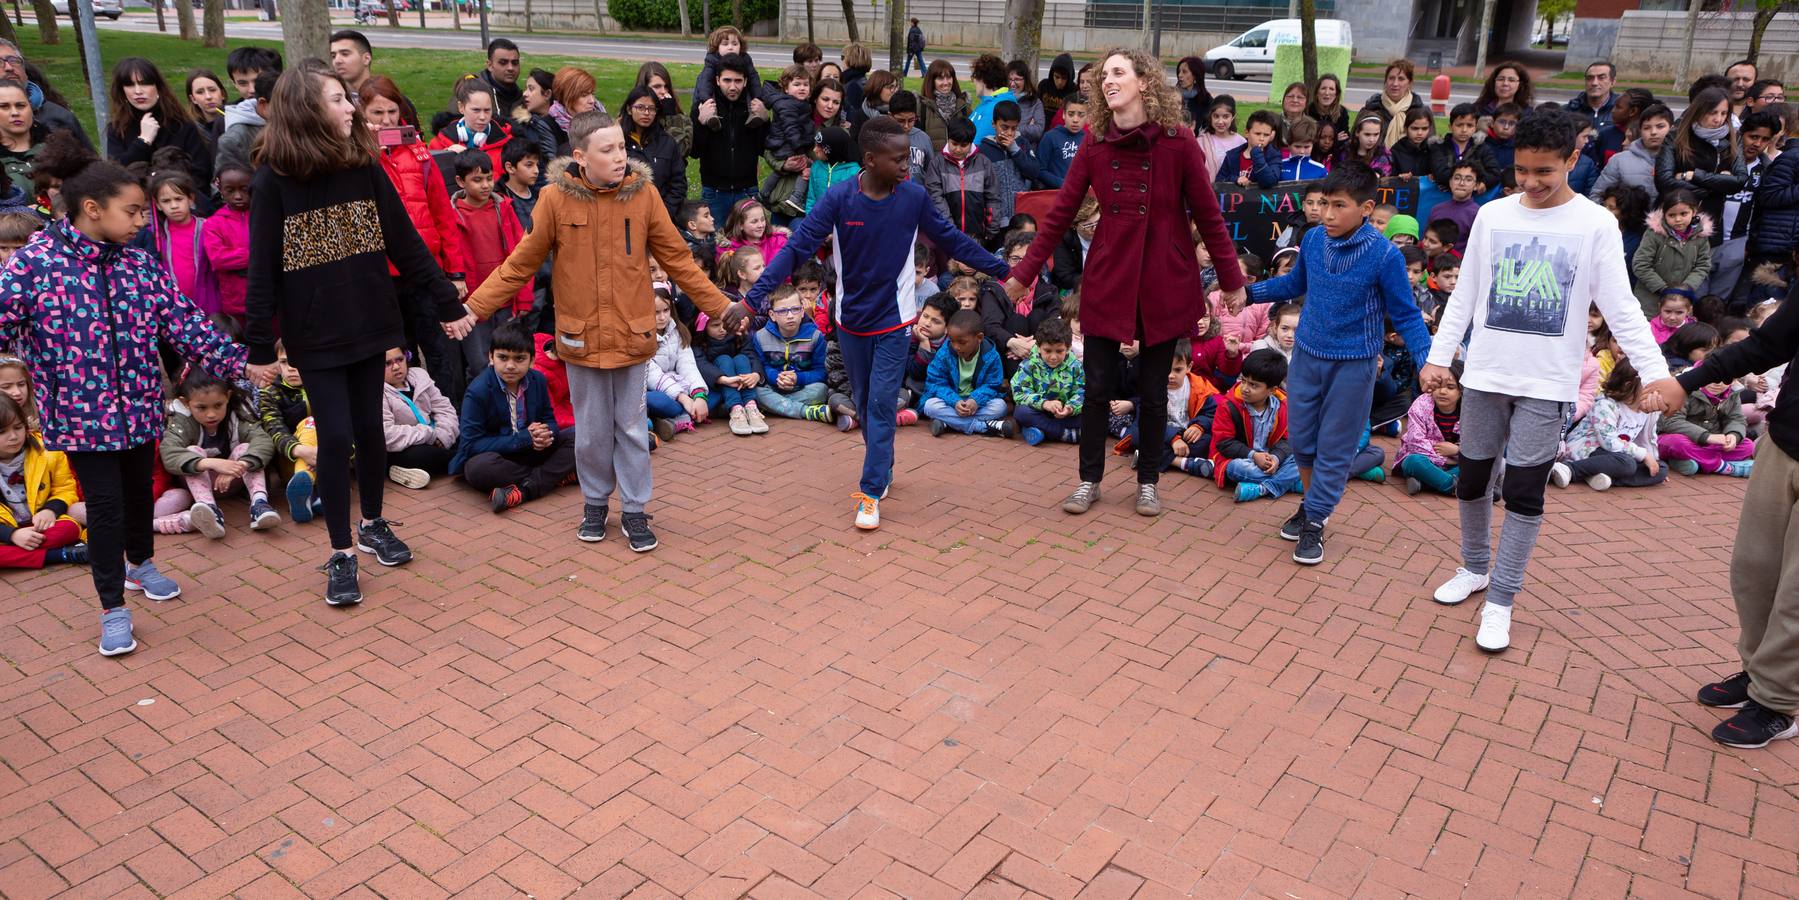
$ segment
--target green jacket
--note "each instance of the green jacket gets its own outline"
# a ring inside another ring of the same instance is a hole
[[[1079,414],[1084,404],[1084,375],[1081,363],[1070,354],[1059,367],[1051,369],[1043,361],[1034,348],[1030,356],[1021,364],[1013,377],[1011,386],[1015,404],[1040,409],[1048,400],[1059,400],[1069,408],[1071,415]]]
[[[1721,401],[1715,403],[1700,390],[1689,394],[1683,409],[1679,413],[1662,415],[1658,424],[1658,433],[1684,435],[1697,444],[1703,444],[1710,435],[1734,433],[1740,438],[1747,438],[1747,427],[1738,392],[1733,390]]]
[[[1712,265],[1709,239],[1712,232],[1712,223],[1706,215],[1698,213],[1691,236],[1684,240],[1670,234],[1662,221],[1661,212],[1657,209],[1648,215],[1642,240],[1631,260],[1631,271],[1636,281],[1635,294],[1646,316],[1653,318],[1659,313],[1662,292],[1671,287],[1685,287],[1697,297],[1701,287],[1709,277]]]
[[[170,407],[160,448],[161,462],[170,473],[189,475],[198,473],[198,464],[206,457],[190,449],[201,442],[201,427],[191,416],[183,401],[175,400]],[[228,444],[233,447],[243,443],[248,445],[247,451],[239,457],[253,471],[262,470],[274,457],[276,447],[267,432],[246,411],[232,410],[223,426],[229,429]]]

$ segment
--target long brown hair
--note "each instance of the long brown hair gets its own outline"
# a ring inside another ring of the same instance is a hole
[[[1141,84],[1141,95],[1147,122],[1171,129],[1183,126],[1181,114],[1184,107],[1180,94],[1168,83],[1161,64],[1138,49],[1116,47],[1100,55],[1101,64],[1089,71],[1084,88],[1085,95],[1097,101],[1089,104],[1089,133],[1101,141],[1113,125],[1113,115],[1101,89],[1104,76],[1104,62],[1115,56],[1122,56],[1129,60]]]
[[[349,136],[340,136],[323,104],[321,86],[329,80],[350,93],[340,78],[320,60],[308,59],[281,74],[270,99],[268,121],[254,152],[255,163],[269,165],[277,174],[302,181],[366,165],[373,162],[379,150],[358,106],[354,110]]]
[[[110,131],[122,138],[135,133],[142,114],[125,99],[125,86],[133,83],[153,86],[158,92],[157,105],[151,110],[163,131],[172,133],[179,125],[193,122],[183,98],[177,96],[154,63],[144,57],[121,58],[114,66],[109,96]]]
[[[1703,115],[1730,99],[1724,89],[1712,87],[1699,92],[1683,113],[1674,127],[1673,139],[1677,166],[1693,161],[1695,141],[1694,131]],[[1724,124],[1728,131],[1725,139],[1717,148],[1717,165],[1727,169],[1736,160],[1737,131],[1727,117]]]
[[[202,68],[197,68],[190,71],[184,86],[184,97],[188,102],[190,113],[196,123],[204,123],[209,121],[209,115],[199,107],[192,102],[191,97],[195,83],[202,79],[209,80],[221,90],[221,102],[225,97],[223,85],[223,80],[210,70]],[[210,116],[223,116],[223,106],[212,112]]]
[[[652,75],[660,76],[674,101],[676,111],[680,110],[679,98],[676,92],[675,83],[665,65],[657,61],[647,61],[640,66],[635,85],[650,90],[650,79]]]
[[[958,99],[965,99],[966,95],[961,87],[953,65],[945,59],[937,59],[932,62],[927,69],[920,92],[920,100],[929,100],[935,96],[935,85],[937,77],[948,74],[952,82],[952,91]]]

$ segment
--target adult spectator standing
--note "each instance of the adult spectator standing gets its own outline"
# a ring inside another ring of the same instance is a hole
[[[138,162],[148,163],[155,151],[167,147],[175,147],[187,154],[190,172],[198,184],[211,184],[214,155],[204,132],[192,119],[186,105],[151,61],[140,57],[124,57],[115,64],[110,90],[109,127],[106,137],[106,157],[123,166]]]
[[[1383,124],[1383,143],[1389,148],[1404,138],[1406,113],[1413,108],[1428,109],[1423,100],[1412,90],[1416,69],[1410,60],[1401,58],[1390,61],[1385,68],[1382,92],[1371,97],[1364,104],[1362,112],[1378,116]]]
[[[867,76],[872,67],[872,54],[862,42],[852,42],[843,47],[842,58],[844,68],[842,78],[844,116],[851,128],[858,128],[866,118],[863,102]]]
[[[41,124],[36,122],[25,85],[12,80],[0,79],[0,164],[14,187],[29,190],[31,182],[30,171],[37,154],[50,132]]]
[[[976,128],[974,141],[977,146],[988,136],[993,134],[993,110],[1001,101],[1015,100],[1010,89],[1007,70],[1004,62],[994,54],[981,54],[974,59],[971,68],[971,74],[980,99],[969,117]]]
[[[515,108],[523,102],[522,89],[518,83],[521,70],[521,55],[516,43],[504,38],[493,38],[486,47],[487,63],[479,77],[486,81],[493,87],[497,108],[495,113],[497,117],[510,120]]]
[[[922,77],[926,69],[926,65],[923,56],[926,45],[925,37],[918,18],[910,18],[910,27],[908,31],[906,42],[906,54],[900,75],[902,79],[910,72],[912,62],[916,60],[918,69]]]
[[[1176,346],[1207,308],[1192,236],[1195,226],[1212,258],[1225,302],[1240,307],[1245,298],[1242,273],[1197,141],[1181,121],[1182,99],[1165,78],[1161,64],[1138,50],[1119,48],[1108,52],[1088,83],[1093,113],[1088,138],[1080,148],[1023,261],[1014,266],[1004,288],[1014,304],[1023,298],[1067,232],[1090,189],[1100,198],[1099,219],[1084,264],[1080,318],[1083,333],[1086,394],[1079,454],[1079,485],[1061,505],[1065,513],[1082,514],[1098,499],[1109,437],[1106,429],[1111,400],[1117,399],[1125,348],[1134,344],[1141,397],[1138,424],[1146,451],[1159,446],[1167,424],[1167,380]],[[1162,509],[1156,487],[1163,461],[1159,453],[1143,452],[1138,461],[1136,511],[1143,515],[1158,515]]]
[[[1043,100],[1035,93],[1031,70],[1028,64],[1020,58],[1007,63],[1008,85],[1020,110],[1019,137],[1032,153],[1048,128],[1048,118]]]
[[[815,84],[821,77],[824,64],[823,51],[813,42],[803,42],[796,46],[792,53],[793,64],[804,66]]]
[[[1664,194],[1680,186],[1692,190],[1699,196],[1701,212],[1710,218],[1713,225],[1710,242],[1714,248],[1722,242],[1723,209],[1726,198],[1740,189],[1746,180],[1746,168],[1738,143],[1735,127],[1731,124],[1727,91],[1709,87],[1698,95],[1681,116],[1668,140],[1662,146],[1655,169],[1658,194]]]
[[[62,97],[39,72],[34,72],[16,44],[10,41],[0,40],[0,79],[15,81],[25,85],[32,107],[35,122],[42,124],[47,131],[71,130],[78,136],[83,146],[92,149],[93,143]]]
[[[947,126],[950,121],[969,116],[971,106],[961,87],[953,65],[946,60],[938,59],[929,64],[919,96],[919,128],[926,133],[935,152],[940,152],[947,139]]]
[[[1506,103],[1514,103],[1526,111],[1534,109],[1533,89],[1528,70],[1516,63],[1508,62],[1494,67],[1487,78],[1475,102],[1477,118],[1489,120],[1495,117],[1499,106]]]
[[[1754,62],[1745,59],[1734,62],[1728,66],[1725,72],[1731,106],[1732,125],[1740,128],[1741,118],[1751,110],[1744,109],[1752,100],[1754,95],[1752,89],[1758,78],[1758,70]]]
[[[687,187],[685,156],[679,152],[674,140],[661,125],[657,100],[648,88],[637,87],[625,97],[623,126],[627,155],[630,160],[648,167],[651,179],[660,195],[672,221],[679,220],[679,209],[686,199]]]
[[[749,63],[741,54],[730,54],[721,59],[714,81],[715,94],[693,110],[694,138],[690,155],[699,160],[702,199],[711,209],[715,222],[725,222],[733,206],[740,200],[755,196],[757,183],[757,166],[766,142],[768,120],[762,100],[750,96],[748,81]]]
[[[691,149],[693,140],[692,121],[683,110],[673,88],[673,80],[667,68],[661,62],[647,61],[640,66],[635,86],[647,88],[657,100],[662,127],[675,141],[681,155],[686,156]]]
[[[1597,131],[1611,124],[1611,116],[1616,97],[1613,91],[1616,69],[1614,64],[1608,60],[1591,62],[1585,69],[1584,92],[1568,101],[1566,107],[1569,111],[1579,113],[1589,121]]]
[[[355,30],[345,29],[332,33],[329,44],[330,64],[337,75],[344,80],[353,98],[358,97],[362,88],[371,78],[372,48],[365,35]]]
[[[1306,114],[1318,122],[1321,131],[1327,127],[1331,128],[1335,136],[1335,146],[1340,147],[1347,140],[1349,132],[1348,110],[1345,106],[1341,80],[1336,75],[1323,72],[1314,84],[1305,110]],[[1196,130],[1204,130],[1209,124],[1204,117],[1195,118]]]
[[[522,80],[522,101],[512,115],[514,137],[531,143],[538,148],[546,171],[549,161],[557,157],[566,141],[565,130],[552,115],[554,76],[544,69],[533,69]],[[540,174],[540,183],[546,179]]]

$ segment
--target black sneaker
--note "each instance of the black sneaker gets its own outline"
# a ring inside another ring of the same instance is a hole
[[[604,505],[584,505],[584,515],[583,520],[577,531],[577,538],[584,542],[600,542],[606,537],[606,522],[608,514],[608,507]]]
[[[1324,560],[1323,524],[1307,521],[1303,526],[1292,559],[1297,563],[1303,565],[1317,565]]]
[[[342,606],[359,604],[363,600],[359,585],[359,564],[357,558],[348,552],[338,551],[323,568],[328,577],[326,596],[327,605]]]
[[[986,434],[1007,439],[1012,438],[1015,434],[1013,423],[1009,420],[1003,419],[999,420],[990,420],[985,422],[983,427]]]
[[[1303,507],[1294,512],[1283,524],[1279,533],[1281,539],[1291,542],[1296,542],[1300,540],[1306,521]]]
[[[1764,747],[1774,740],[1792,738],[1799,734],[1799,726],[1792,717],[1766,708],[1749,699],[1737,714],[1716,726],[1711,734],[1714,740],[1727,746],[1745,749],[1756,749]]]
[[[621,513],[621,528],[626,536],[632,551],[641,553],[657,549],[658,540],[649,526],[650,515],[639,513]]]
[[[942,420],[933,419],[930,426],[930,430],[933,437],[941,437],[945,431],[947,426]]]
[[[1697,702],[1714,708],[1737,709],[1745,707],[1750,701],[1748,690],[1750,680],[1745,672],[1739,672],[1723,680],[1706,685],[1699,690],[1696,697]]]
[[[365,525],[359,525],[357,531],[357,549],[373,554],[381,565],[390,567],[404,564],[413,560],[410,548],[392,532],[389,522],[383,518],[378,518]]]

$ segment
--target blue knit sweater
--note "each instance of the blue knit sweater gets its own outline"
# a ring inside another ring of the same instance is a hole
[[[1367,223],[1344,239],[1331,238],[1324,227],[1311,228],[1302,239],[1299,261],[1289,274],[1249,286],[1248,303],[1268,303],[1304,297],[1305,306],[1294,341],[1312,356],[1330,360],[1370,359],[1382,351],[1387,317],[1416,359],[1427,357],[1432,340],[1414,300],[1401,251]]]

